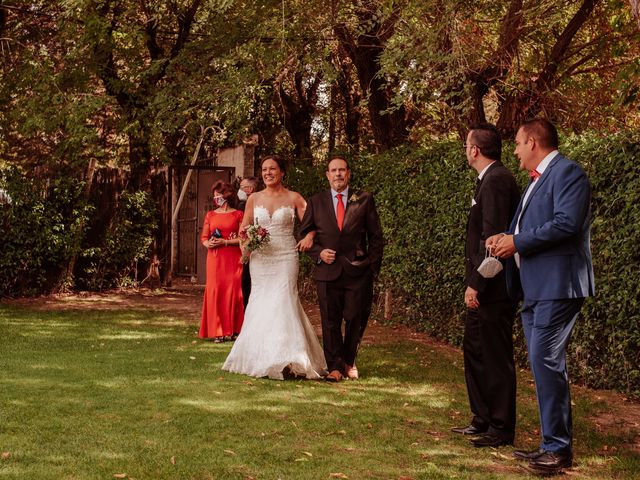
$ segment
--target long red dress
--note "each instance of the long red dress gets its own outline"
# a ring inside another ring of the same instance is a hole
[[[238,245],[230,245],[208,250],[206,265],[206,285],[204,295],[201,324],[199,334],[199,338],[210,338],[228,336],[240,333],[244,315],[243,301],[241,284],[242,268],[240,261],[241,253]],[[220,213],[210,210],[206,215],[201,235],[201,242],[208,240],[217,227],[224,239],[229,239],[237,235],[243,216],[243,212],[236,210],[228,213]]]

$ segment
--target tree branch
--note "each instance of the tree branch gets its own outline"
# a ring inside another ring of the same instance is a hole
[[[575,35],[587,20],[592,12],[595,6],[600,0],[584,0],[579,9],[567,25],[562,33],[558,38],[551,51],[551,53],[544,68],[540,73],[536,82],[536,91],[541,92],[551,88],[557,78],[556,76],[559,66],[565,58],[567,51]]]

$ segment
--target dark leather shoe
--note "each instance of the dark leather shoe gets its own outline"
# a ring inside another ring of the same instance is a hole
[[[452,432],[464,435],[480,435],[486,432],[486,428],[483,428],[477,427],[473,425],[467,425],[469,426],[461,427],[457,427],[451,428]]]
[[[553,474],[557,473],[563,469],[572,467],[572,453],[565,454],[557,452],[546,452],[533,460],[528,465],[530,471],[541,474]]]
[[[505,438],[490,433],[486,433],[471,439],[471,443],[476,447],[499,447],[505,445],[513,445],[513,437]]]
[[[514,450],[513,455],[515,458],[527,460],[532,460],[538,458],[546,452],[542,448],[538,448],[530,451],[522,450]]]

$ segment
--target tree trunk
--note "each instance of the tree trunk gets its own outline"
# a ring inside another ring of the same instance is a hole
[[[639,27],[640,29],[640,0],[630,0],[630,4],[631,6],[632,12],[635,17]]]
[[[313,161],[311,146],[311,130],[314,116],[316,112],[317,92],[321,78],[321,73],[317,73],[307,87],[304,86],[303,75],[300,71],[296,71],[292,74],[290,70],[297,66],[296,58],[291,58],[282,72],[275,81],[274,87],[277,94],[276,105],[282,124],[289,134],[294,146],[294,155],[297,160],[312,165]],[[289,92],[285,88],[285,81],[288,77]]]
[[[559,69],[564,63],[567,52],[576,34],[589,18],[599,0],[583,0],[582,5],[566,26],[554,44],[544,66],[537,76],[535,80],[530,83],[529,88],[523,91],[504,95],[500,108],[500,117],[497,123],[498,128],[504,136],[513,136],[522,121],[536,116],[543,111],[545,101],[549,93],[555,89],[560,81]]]
[[[398,18],[397,12],[392,12],[383,23],[372,8],[359,8],[357,12],[361,26],[367,25],[367,30],[354,38],[346,25],[342,23],[335,25],[333,30],[341,45],[355,66],[361,90],[367,96],[369,117],[373,135],[379,150],[385,150],[399,145],[407,140],[409,133],[409,123],[406,109],[404,105],[397,107],[392,104],[394,86],[389,84],[383,75],[379,74],[381,70],[380,57],[385,47],[387,41],[393,33],[395,24]]]

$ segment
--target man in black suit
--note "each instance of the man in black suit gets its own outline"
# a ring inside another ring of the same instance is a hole
[[[246,203],[249,197],[256,192],[258,185],[258,177],[249,176],[242,179],[239,186],[238,195],[239,200],[238,209],[244,212]],[[248,264],[243,265],[241,285],[243,296],[243,302],[245,310],[246,310],[251,290],[251,284],[250,269]]]
[[[485,278],[478,270],[486,255],[485,239],[508,228],[519,202],[519,190],[513,175],[501,162],[501,137],[496,128],[489,124],[480,124],[472,127],[468,133],[465,148],[468,165],[478,172],[478,179],[469,214],[465,247],[466,277],[465,303],[467,307],[463,345],[465,374],[470,406],[473,417],[470,426],[453,428],[454,432],[473,436],[472,443],[478,447],[494,447],[513,443],[515,428],[515,409],[516,381],[513,354],[512,328],[517,303],[508,297],[503,270],[491,278]]]
[[[326,380],[338,383],[345,376],[352,379],[359,378],[355,363],[357,352],[371,309],[373,280],[380,270],[383,251],[383,236],[373,196],[370,192],[352,192],[349,187],[350,169],[347,161],[341,158],[334,158],[327,165],[326,176],[332,189],[317,194],[310,198],[300,228],[300,235],[304,236],[311,231],[316,231],[313,245],[307,252],[316,264],[313,275],[316,282],[322,325],[324,352],[329,371]],[[341,330],[343,319],[345,323],[344,338]]]

